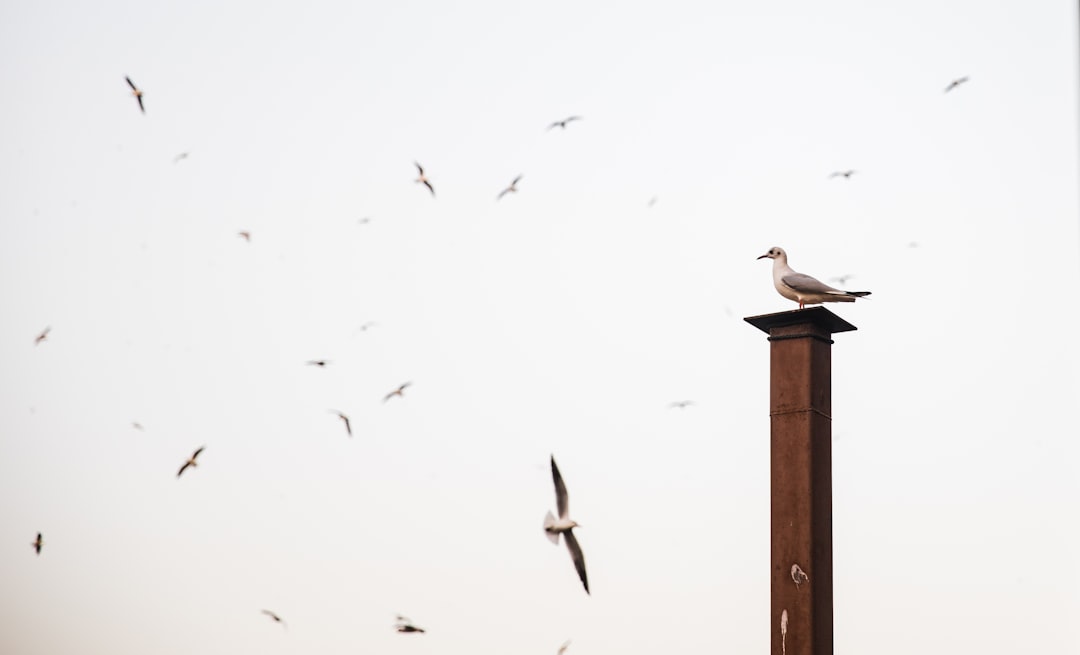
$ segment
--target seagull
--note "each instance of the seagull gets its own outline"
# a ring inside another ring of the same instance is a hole
[[[178,471],[177,475],[178,479],[188,467],[193,467],[197,466],[196,459],[200,453],[204,450],[205,446],[202,446],[195,451],[191,456],[183,465]]]
[[[378,323],[374,321],[368,321],[361,325],[358,330],[362,332],[366,332],[370,328],[378,325]]]
[[[142,97],[144,92],[138,88],[135,84],[130,78],[126,76],[125,79],[132,90],[132,95],[137,99],[141,112],[145,114],[145,110]]]
[[[246,231],[238,231],[236,235],[242,238],[250,244],[251,238],[251,232],[244,230]]]
[[[653,197],[651,197],[647,204],[647,207],[650,208],[654,207],[658,199],[657,195]]]
[[[425,633],[426,631],[422,628],[416,626],[406,617],[397,614],[395,627],[398,633]]]
[[[185,159],[189,156],[189,152],[182,152],[175,156],[173,160],[174,165],[180,161]]]
[[[414,181],[418,183],[423,183],[430,191],[433,197],[435,196],[435,192],[432,185],[426,176],[422,167],[419,163],[414,161],[414,163],[419,172],[419,177]]]
[[[800,585],[809,581],[808,576],[797,563],[792,565],[791,570],[791,576],[794,583],[796,584],[797,588],[801,586]]]
[[[579,527],[578,523],[568,518],[568,497],[566,488],[552,454],[551,459],[551,465],[556,497],[556,502],[559,516],[557,520],[549,510],[544,521],[544,530],[547,536],[553,543],[558,544],[560,534],[564,535],[567,547],[575,567],[582,582],[586,593],[591,595],[589,591],[583,553],[571,529]]]
[[[572,640],[567,640],[560,646],[557,652],[557,655],[563,655],[569,646]]]
[[[327,366],[329,362],[326,360],[310,360],[305,363],[308,365],[314,366],[323,367]]]
[[[35,541],[31,543],[32,546],[35,550],[36,554],[40,555],[40,553],[44,544],[43,539],[42,533],[38,532]]]
[[[403,397],[403,391],[413,383],[411,382],[405,382],[397,388],[386,395],[383,400],[384,403],[394,396]]]
[[[952,80],[944,90],[945,93],[947,93],[958,87],[962,84],[967,82],[970,79],[966,76],[965,76]]]
[[[138,422],[132,422],[132,427],[140,431],[144,431],[144,427]]]
[[[43,331],[36,336],[34,342],[35,346],[46,339],[52,327],[47,326]]]
[[[681,401],[677,401],[673,402],[668,405],[669,409],[672,408],[684,409],[689,406],[696,404],[691,400],[685,400]]]
[[[548,126],[547,130],[551,131],[550,130],[556,127],[560,127],[565,130],[567,123],[577,120],[581,120],[582,117],[574,115],[576,116],[570,116],[560,121],[556,121],[552,123]]]
[[[347,415],[340,411],[336,410],[329,410],[336,414],[344,423],[349,437],[353,436],[352,434],[350,421]]]
[[[829,179],[837,177],[842,177],[846,179],[850,179],[857,171],[850,169],[842,171],[834,171],[829,175]]]
[[[520,175],[515,178],[508,187],[503,190],[498,194],[496,199],[498,200],[508,193],[516,193],[517,191],[516,184],[522,179],[523,175]]]
[[[372,221],[371,217],[363,217],[357,220],[358,224],[365,225],[363,224],[368,224]]]
[[[269,610],[264,609],[260,612],[271,618],[275,622],[282,624],[283,627],[287,628],[287,623],[279,616],[275,613]]]
[[[826,302],[854,302],[856,298],[870,295],[869,291],[843,291],[829,286],[810,276],[798,273],[792,269],[788,264],[786,252],[782,248],[774,247],[756,259],[768,258],[773,259],[773,279],[776,290],[784,297],[799,303],[799,308],[803,309],[806,304],[818,304]]]

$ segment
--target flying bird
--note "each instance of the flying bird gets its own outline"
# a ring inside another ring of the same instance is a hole
[[[261,613],[271,618],[274,622],[282,624],[283,627],[287,628],[286,622],[279,616],[275,613],[266,609],[262,609]]]
[[[557,652],[557,655],[564,655],[572,640],[567,640],[560,646]]]
[[[546,515],[544,522],[544,530],[548,538],[557,545],[559,541],[559,534],[563,535],[572,560],[585,589],[586,593],[590,595],[583,553],[572,531],[574,527],[579,527],[578,523],[568,518],[568,496],[566,488],[552,454],[551,459],[551,467],[555,490],[557,509],[559,516],[557,520],[549,510]]]
[[[653,197],[651,197],[647,204],[647,207],[650,208],[654,207],[658,199],[657,195]]]
[[[404,390],[412,384],[412,382],[405,382],[397,388],[386,395],[383,400],[384,403],[390,399],[395,396],[402,397],[403,399],[403,394]]]
[[[550,124],[546,130],[550,130],[556,127],[559,127],[565,130],[568,123],[577,120],[581,120],[582,117],[574,115],[576,116],[570,116],[560,121],[556,121]]]
[[[696,404],[691,400],[685,400],[681,401],[677,401],[673,402],[668,405],[669,409],[672,408],[684,409],[687,407]]]
[[[330,361],[324,360],[310,360],[305,363],[308,365],[320,367],[324,367],[328,365]]]
[[[236,235],[243,239],[250,244],[251,238],[251,233],[245,230],[243,231],[238,231]]]
[[[365,332],[372,327],[376,326],[379,324],[374,321],[368,321],[358,327],[358,331]]]
[[[826,302],[854,302],[856,298],[870,295],[870,291],[845,291],[831,287],[808,275],[797,273],[788,264],[786,252],[782,248],[774,247],[756,259],[769,258],[773,260],[773,279],[775,288],[782,296],[799,304],[799,308],[803,309],[806,304],[818,304]]]
[[[952,80],[944,90],[944,93],[947,93],[955,89],[969,80],[968,76],[965,76]]]
[[[496,199],[498,200],[508,193],[516,193],[517,191],[516,184],[522,179],[523,175],[519,175],[512,181],[508,187],[504,189],[498,194]]]
[[[31,544],[37,554],[40,555],[40,553],[44,544],[43,539],[42,533],[38,532],[35,540]]]
[[[133,428],[140,431],[144,431],[144,427],[138,422],[132,422],[132,424],[131,424]]]
[[[189,156],[189,152],[182,152],[175,156],[173,160],[174,165],[180,161],[185,159]]]
[[[855,276],[851,274],[845,274],[837,277],[830,278],[830,281],[834,281],[841,285],[845,285],[848,280]]]
[[[129,77],[125,76],[125,79],[132,90],[132,95],[137,99],[139,106],[141,112],[145,114],[145,110],[143,102],[143,91],[138,88],[133,81]]]
[[[808,575],[804,572],[800,566],[797,563],[792,565],[791,570],[791,576],[794,583],[796,584],[797,588],[801,586],[800,585],[809,581]]]
[[[195,451],[191,456],[183,465],[178,471],[177,476],[179,478],[187,468],[197,466],[196,460],[199,454],[204,450],[205,446],[202,446]]]
[[[432,185],[426,176],[423,168],[419,163],[414,161],[414,163],[419,172],[419,177],[414,181],[418,183],[423,183],[430,191],[433,197],[435,196],[435,191]]]
[[[395,626],[396,631],[400,633],[425,633],[426,631],[422,628],[416,626],[406,617],[397,614]]]
[[[351,428],[350,420],[348,416],[342,412],[337,410],[329,410],[336,414],[344,423],[349,437],[353,436]]]
[[[36,336],[34,342],[35,346],[37,345],[46,339],[51,329],[48,325],[45,329]]]
[[[835,171],[831,173],[828,177],[830,179],[838,177],[842,177],[846,179],[850,179],[857,171],[849,169],[842,171]]]

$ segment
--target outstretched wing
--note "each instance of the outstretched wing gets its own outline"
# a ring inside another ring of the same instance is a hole
[[[575,567],[587,593],[590,593],[589,590],[585,565],[583,554],[580,547],[572,530],[564,532],[565,540]]]
[[[568,495],[565,485],[552,454],[551,459],[551,465],[556,497],[557,509],[560,519],[565,519],[568,515]]]

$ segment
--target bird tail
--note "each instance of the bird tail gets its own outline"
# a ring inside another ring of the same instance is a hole
[[[871,292],[867,291],[846,291],[847,294],[857,297],[863,297],[871,295]]]
[[[559,541],[559,533],[549,531],[549,528],[555,524],[555,517],[549,509],[544,520],[544,524],[545,536],[554,544],[558,545]]]

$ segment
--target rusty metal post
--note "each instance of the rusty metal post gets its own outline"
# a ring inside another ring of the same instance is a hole
[[[771,650],[771,655],[833,655],[833,609],[831,435],[831,334],[857,329],[822,306],[805,309],[752,317],[744,319],[770,336],[771,500]]]

